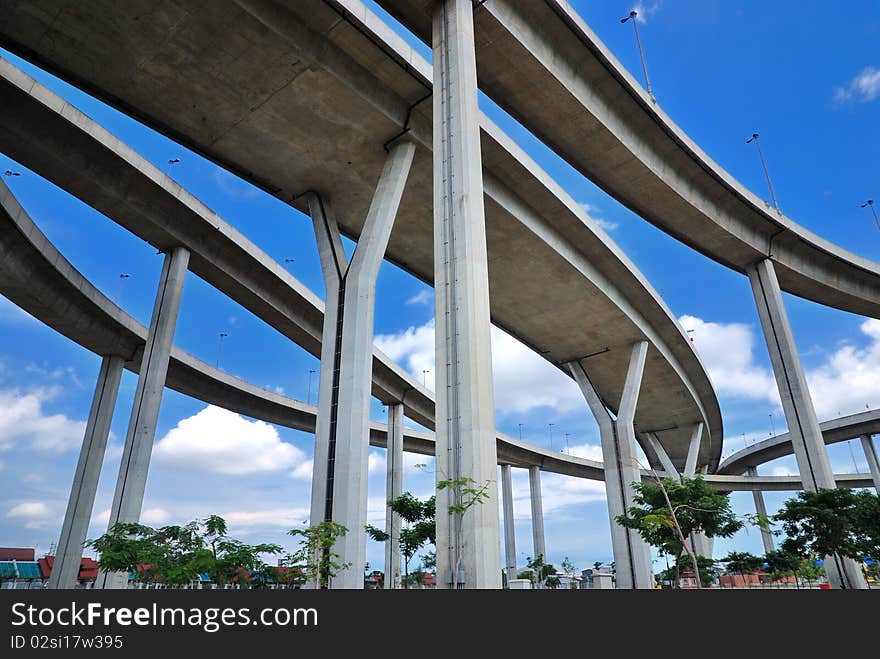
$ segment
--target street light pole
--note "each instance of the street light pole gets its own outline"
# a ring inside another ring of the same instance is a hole
[[[653,93],[649,78],[644,51],[641,42],[639,32],[637,25],[637,13],[634,9],[628,16],[620,20],[622,24],[631,20],[633,25],[642,65],[645,78],[646,88],[652,102],[656,103],[656,99]]]
[[[220,332],[218,342],[218,349],[216,363],[216,368],[219,369],[220,367],[220,363],[223,341],[223,339],[228,336],[228,332]]]
[[[781,212],[772,184],[764,156],[760,145],[758,133],[753,133],[751,138],[746,141],[747,144],[754,142],[756,146],[770,193],[772,201],[777,213],[781,213]]]
[[[862,208],[869,207],[876,225],[880,232],[880,218],[878,218],[877,212],[874,206],[874,199],[868,199],[865,203],[861,205]]]
[[[549,431],[550,449],[552,452],[553,448],[553,427],[555,424],[551,422],[552,423],[548,423]]]
[[[115,302],[117,306],[119,306],[124,282],[131,275],[122,272],[119,276],[119,283]]]
[[[311,405],[311,395],[312,381],[312,377],[316,370],[314,369],[309,369],[308,390],[307,399],[307,403]]]

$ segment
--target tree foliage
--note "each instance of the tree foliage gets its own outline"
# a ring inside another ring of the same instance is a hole
[[[98,564],[102,571],[133,573],[138,581],[180,586],[198,581],[201,574],[207,574],[211,580],[220,585],[236,581],[243,587],[249,587],[252,573],[260,574],[268,568],[260,555],[281,553],[282,547],[274,544],[249,545],[228,537],[226,522],[220,516],[211,515],[205,521],[195,520],[182,526],[172,525],[156,529],[137,523],[117,523],[102,536],[84,543],[100,554]]]
[[[339,571],[351,567],[351,563],[341,563],[337,560],[342,557],[332,549],[339,538],[345,536],[348,530],[345,526],[332,521],[325,521],[303,529],[292,529],[287,533],[292,536],[301,538],[299,548],[294,552],[285,556],[284,565],[304,575],[306,580],[310,582],[317,588],[325,589],[330,587],[333,578],[337,575]]]
[[[425,501],[421,501],[407,491],[399,496],[387,502],[388,507],[399,516],[405,524],[400,530],[399,539],[400,550],[404,560],[404,588],[409,582],[409,565],[412,558],[427,543],[436,544],[436,500],[433,496]],[[390,536],[383,530],[371,525],[366,525],[366,532],[374,540],[381,542],[387,542]]]
[[[803,558],[813,554],[824,556],[837,555],[859,560],[877,550],[876,535],[872,538],[872,528],[875,533],[879,522],[875,519],[880,507],[876,495],[866,492],[859,493],[845,488],[829,488],[816,491],[802,491],[795,497],[786,501],[781,509],[774,517],[780,524],[787,537],[782,544],[782,550]]]

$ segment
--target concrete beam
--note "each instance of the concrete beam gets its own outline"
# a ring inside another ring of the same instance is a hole
[[[875,490],[880,494],[880,462],[871,435],[863,435],[860,439],[874,484]]]
[[[531,517],[533,540],[533,549],[534,557],[542,556],[546,559],[546,553],[543,516],[540,467],[532,465],[529,470]]]
[[[657,438],[656,433],[648,432],[645,436],[651,448],[660,462],[666,475],[670,478],[677,480],[679,479],[679,472],[669,457],[667,453]]]
[[[516,577],[516,560],[515,531],[511,467],[509,464],[501,464],[502,492],[502,505],[504,525],[505,555],[506,574],[508,581]]]
[[[805,376],[782,297],[773,260],[766,258],[749,266],[747,270],[780,396],[800,474],[806,491],[814,491],[823,488],[835,488],[836,484]],[[835,588],[867,588],[859,566],[853,560],[830,556],[825,562],[829,581]]]
[[[367,462],[369,441],[370,387],[372,380],[372,353],[376,282],[415,152],[415,145],[407,141],[400,141],[391,146],[356,249],[349,264],[343,249],[335,219],[329,211],[330,202],[315,194],[310,194],[310,205],[327,292],[319,394],[319,416],[313,472],[311,522],[333,521],[347,528],[349,532],[338,540],[334,548],[347,568],[340,570],[331,584],[332,588],[363,589],[363,570],[366,558],[366,538],[363,532],[367,513]]]
[[[189,258],[189,250],[177,247],[166,253],[155,302],[146,345],[144,351],[111,511],[108,530],[118,523],[139,522],[159,412],[161,403]],[[128,575],[123,573],[102,573],[97,579],[95,588],[126,588]]]
[[[470,0],[441,0],[435,4],[433,19],[433,67],[437,87],[433,96],[434,128],[433,138],[435,335],[436,347],[436,423],[438,480],[472,479],[478,489],[495,480],[497,455],[494,439],[494,406],[491,351],[487,249],[473,29],[473,7]],[[445,514],[451,504],[460,503],[460,491],[456,487],[437,490],[437,571],[439,588],[500,588],[499,525],[496,487],[487,487],[488,500],[463,513]]]
[[[388,404],[387,409],[387,420],[388,434],[386,454],[386,500],[397,499],[402,493],[403,457],[403,406],[399,404]],[[400,589],[401,581],[400,522],[400,516],[389,507],[386,507],[386,532],[389,537],[385,544],[385,589]]]
[[[633,421],[635,415],[648,346],[646,342],[638,342],[632,346],[629,367],[627,372],[617,416],[612,418],[606,406],[595,390],[581,361],[572,362],[567,365],[581,390],[600,427],[612,542],[617,577],[616,582],[618,589],[653,589],[653,573],[649,547],[636,531],[621,526],[614,519],[619,515],[624,514],[633,503],[634,492],[632,484],[642,480],[636,454]]]
[[[84,437],[50,577],[48,583],[49,589],[70,589],[76,586],[80,568],[83,550],[93,510],[95,498],[125,359],[118,356],[105,356],[102,361],[93,397]]]

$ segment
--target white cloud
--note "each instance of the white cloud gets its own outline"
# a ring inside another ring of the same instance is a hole
[[[50,389],[39,389],[24,393],[14,389],[0,391],[0,451],[8,450],[15,446],[25,446],[32,449],[61,452],[76,449],[81,444],[85,429],[85,422],[72,420],[61,414],[48,415],[44,412],[43,405],[55,396],[56,390]]]
[[[839,102],[859,101],[866,102],[872,102],[880,96],[880,71],[872,66],[868,66],[854,78],[850,82],[846,87],[838,87],[835,91],[835,100]]]
[[[825,363],[807,373],[807,378],[817,414],[822,419],[830,418],[865,410],[867,406],[873,409],[880,406],[880,320],[869,319],[860,324],[860,331],[869,341],[868,345],[862,349],[846,344],[830,355]]]
[[[503,414],[521,414],[535,408],[547,406],[561,413],[585,408],[585,403],[574,381],[520,342],[497,328],[492,327],[492,351],[495,403],[497,411]],[[403,365],[414,376],[420,379],[424,376],[429,389],[434,389],[434,325],[432,320],[419,327],[411,327],[397,334],[376,336],[376,345],[390,357]]]
[[[600,445],[586,444],[571,446],[569,448],[569,454],[573,456],[595,461],[602,462],[603,458],[602,449]]]
[[[385,467],[385,458],[376,451],[370,450],[368,457],[368,474],[375,474],[384,471]]]
[[[230,511],[219,514],[226,520],[232,535],[234,528],[270,527],[278,527],[288,529],[304,526],[309,518],[310,510],[305,507],[293,508],[278,508],[255,511]]]
[[[662,0],[658,0],[650,3],[639,2],[631,9],[637,12],[636,20],[643,24],[659,10],[662,4]]]
[[[261,193],[257,188],[239,178],[235,175],[221,168],[216,168],[212,173],[212,178],[218,190],[230,198],[239,201],[251,200],[259,198]]]
[[[295,468],[291,474],[291,477],[297,479],[310,481],[312,479],[313,471],[313,460],[309,459],[302,462]]]
[[[7,517],[12,518],[19,518],[31,520],[42,520],[52,516],[52,512],[47,504],[40,502],[24,502],[15,506],[8,511]]]
[[[208,406],[197,414],[182,420],[158,442],[154,450],[157,462],[190,470],[195,469],[219,474],[242,475],[284,470],[299,467],[305,460],[305,453],[294,445],[282,441],[276,429],[268,423],[260,421],[249,421],[237,414],[215,406]]]
[[[680,323],[689,333],[696,350],[703,361],[712,382],[720,396],[761,400],[779,406],[779,397],[773,374],[766,368],[755,363],[754,346],[755,339],[753,328],[748,325],[740,323],[720,323],[710,322],[694,316],[684,315],[679,318]]]
[[[434,297],[433,291],[429,289],[423,289],[415,295],[406,300],[406,305],[429,305],[433,303]]]
[[[601,211],[595,206],[587,202],[580,203],[580,205],[584,211],[590,218],[604,230],[608,232],[616,230],[619,226],[618,223],[605,219],[600,215]]]
[[[797,476],[797,471],[787,466],[776,466],[771,469],[770,476],[780,477]]]
[[[142,511],[140,518],[142,524],[153,526],[160,526],[166,524],[171,518],[171,513],[163,508],[157,507],[153,507]]]
[[[580,505],[593,502],[604,501],[606,497],[604,482],[577,478],[552,473],[544,472],[541,476],[542,509],[545,517],[567,506]],[[530,490],[526,479],[514,479],[513,485],[514,511],[515,518],[531,518],[531,507]]]

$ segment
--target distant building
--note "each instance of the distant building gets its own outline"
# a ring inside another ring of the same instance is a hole
[[[9,589],[35,589],[44,588],[54,566],[55,556],[48,555],[36,560],[34,548],[0,548],[0,588]],[[89,588],[93,587],[98,571],[98,564],[93,558],[83,557],[81,561],[77,584],[77,588]]]

